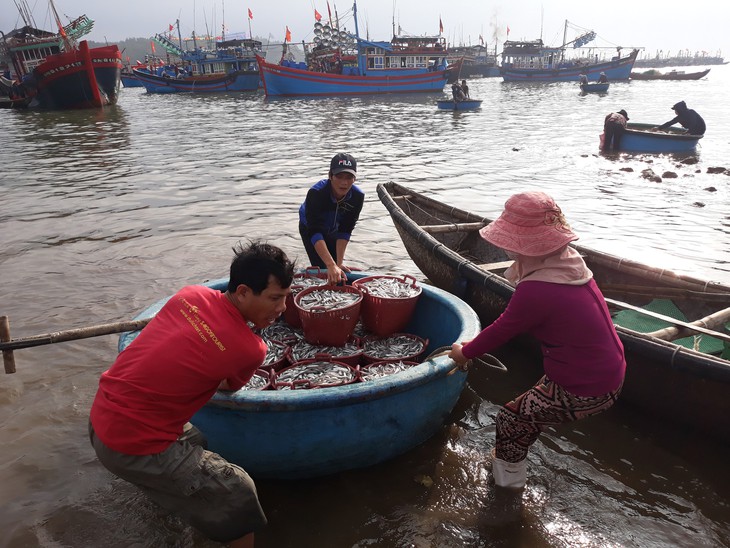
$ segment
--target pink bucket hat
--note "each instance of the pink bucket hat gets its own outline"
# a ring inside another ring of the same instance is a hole
[[[550,254],[562,248],[579,237],[572,232],[560,209],[549,195],[542,192],[533,191],[513,195],[506,201],[504,210],[500,217],[480,230],[481,237],[496,246],[522,255],[536,257]]]

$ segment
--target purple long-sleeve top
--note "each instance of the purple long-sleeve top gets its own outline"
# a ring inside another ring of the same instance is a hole
[[[487,327],[472,341],[463,346],[462,351],[465,357],[472,358],[490,352],[521,333],[529,333],[541,342],[544,370],[547,377],[575,395],[587,397],[600,396],[618,388],[623,381],[626,366],[623,346],[615,330],[605,300],[593,279],[582,285],[570,285],[529,280],[519,283],[507,307],[497,320]]]

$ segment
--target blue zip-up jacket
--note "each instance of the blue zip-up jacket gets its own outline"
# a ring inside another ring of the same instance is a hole
[[[337,202],[334,198],[331,191],[331,184],[329,179],[322,179],[309,189],[305,201],[300,207],[299,211],[300,223],[306,227],[309,239],[313,245],[320,240],[342,239],[349,240],[362,209],[364,201],[364,192],[354,184],[343,200]]]

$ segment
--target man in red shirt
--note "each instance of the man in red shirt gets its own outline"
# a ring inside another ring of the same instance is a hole
[[[293,265],[281,249],[268,244],[254,242],[246,247],[238,245],[230,270],[229,285],[225,293],[200,285],[185,287],[172,297],[100,379],[99,388],[91,408],[89,428],[90,440],[102,464],[116,475],[138,486],[153,500],[182,517],[210,538],[233,547],[253,546],[253,531],[265,525],[267,520],[259,503],[254,483],[244,470],[207,450],[204,436],[187,421],[220,389],[236,391],[245,385],[266,356],[266,345],[248,326],[263,328],[273,323],[286,308],[285,302],[293,276]]]

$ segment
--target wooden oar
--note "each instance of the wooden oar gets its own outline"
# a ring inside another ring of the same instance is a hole
[[[3,354],[3,361],[6,373],[15,373],[15,367],[13,351],[20,349],[99,336],[118,333],[136,331],[147,325],[152,318],[104,324],[50,333],[15,339],[10,338],[9,320],[7,316],[0,316],[0,348]]]
[[[617,301],[609,298],[604,298],[607,303],[620,308],[632,310],[651,317],[665,321],[671,324],[685,328],[691,331],[704,334],[726,341],[730,341],[730,335],[721,332],[708,329],[698,325],[680,320],[658,313],[647,310],[641,308],[621,301]]]

